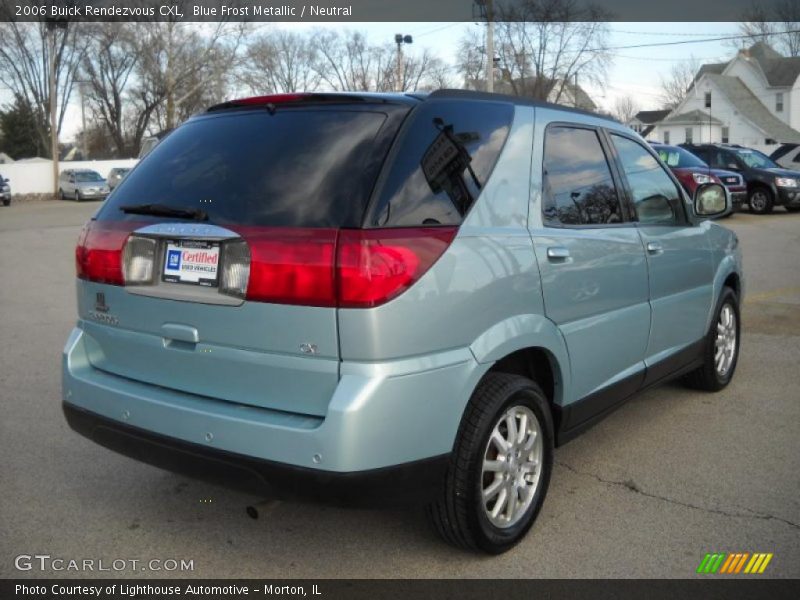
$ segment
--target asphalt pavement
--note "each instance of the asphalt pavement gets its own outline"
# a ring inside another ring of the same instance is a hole
[[[364,511],[296,503],[273,504],[255,521],[246,516],[245,507],[257,499],[156,469],[112,453],[71,432],[60,409],[60,364],[62,347],[75,320],[74,247],[80,227],[97,208],[98,203],[42,202],[0,208],[0,552],[0,577],[120,576],[197,577],[445,577],[449,578],[498,577],[691,577],[707,552],[766,552],[775,554],[763,577],[800,577],[800,214],[776,213],[761,217],[742,212],[722,222],[739,234],[744,251],[747,289],[741,357],[733,383],[720,394],[703,394],[671,384],[638,397],[556,453],[556,465],[546,504],[528,537],[510,553],[497,557],[476,556],[444,545],[428,527],[420,510]],[[94,560],[95,571],[16,569],[15,557],[36,554],[67,560]],[[193,562],[192,571],[166,571],[170,560]],[[97,571],[100,559],[107,568],[115,560],[126,561],[123,570]]]

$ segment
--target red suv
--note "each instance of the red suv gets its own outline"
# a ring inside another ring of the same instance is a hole
[[[698,186],[705,183],[722,183],[728,190],[734,209],[738,209],[747,199],[747,188],[742,176],[735,172],[713,168],[692,153],[680,147],[657,143],[650,143],[662,160],[671,170],[692,198]]]

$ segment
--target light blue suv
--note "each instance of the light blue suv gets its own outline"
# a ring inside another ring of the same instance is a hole
[[[329,502],[379,505],[422,502],[441,535],[454,544],[491,553],[505,551],[526,535],[543,503],[553,467],[553,450],[640,391],[680,375],[695,387],[715,392],[729,384],[737,364],[742,287],[741,258],[736,235],[706,219],[730,212],[730,201],[721,185],[705,184],[691,200],[647,144],[627,128],[599,116],[534,101],[462,91],[439,91],[430,95],[302,94],[250,98],[215,106],[176,129],[137,166],[82,231],[76,252],[79,320],[63,351],[63,409],[71,427],[98,443],[152,464],[288,496],[309,496]]]

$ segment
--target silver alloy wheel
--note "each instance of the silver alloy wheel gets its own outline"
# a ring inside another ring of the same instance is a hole
[[[736,355],[737,347],[737,338],[736,315],[732,306],[726,303],[721,309],[717,325],[717,335],[715,343],[715,366],[718,376],[725,377],[733,364]]]
[[[758,212],[763,211],[766,209],[768,201],[766,193],[762,191],[757,191],[752,194],[750,201],[750,206],[753,210]]]
[[[543,457],[543,437],[540,423],[531,409],[525,406],[516,405],[508,408],[497,421],[492,431],[484,453],[481,480],[482,503],[486,515],[492,524],[499,528],[509,528],[521,519],[531,505],[539,486]]]

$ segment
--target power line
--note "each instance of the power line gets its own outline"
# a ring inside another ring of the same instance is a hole
[[[421,33],[415,34],[415,37],[420,37],[428,35],[439,32],[457,25],[461,25],[461,22],[453,22],[446,25],[432,29],[428,31],[425,31]]]
[[[664,42],[617,46],[590,49],[588,52],[596,52],[631,49],[654,47],[673,46],[677,45],[702,43],[742,39],[748,39],[758,37],[766,37],[778,35],[793,34],[800,33],[800,29],[771,33],[725,36],[693,40],[683,40],[668,42]]]
[[[638,35],[655,36],[688,37],[705,37],[715,35],[714,33],[693,33],[685,32],[687,33],[669,32],[656,32],[632,31],[611,29],[610,33]]]

